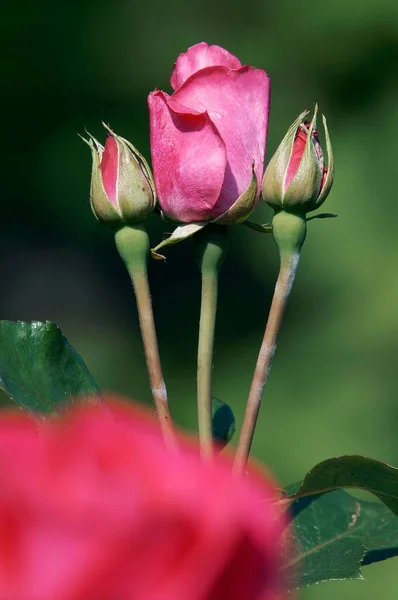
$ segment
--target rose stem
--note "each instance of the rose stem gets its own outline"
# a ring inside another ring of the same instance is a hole
[[[125,264],[131,279],[135,294],[144,349],[149,379],[157,415],[166,445],[170,448],[175,448],[177,443],[175,432],[169,411],[166,387],[162,371],[149,286],[147,271],[147,264],[150,248],[149,238],[145,228],[141,223],[119,229],[115,236],[115,240],[118,251]]]
[[[228,247],[228,241],[226,227],[210,224],[194,237],[196,256],[201,272],[202,284],[198,348],[197,377],[198,421],[200,446],[202,457],[209,459],[213,454],[212,419],[212,381],[213,359],[214,339],[217,305],[219,272]]]
[[[279,249],[280,257],[280,267],[269,314],[253,377],[247,403],[234,463],[234,471],[239,474],[245,471],[253,439],[265,385],[266,385],[276,347],[277,338],[290,293],[295,277],[300,255],[300,251],[306,235],[306,223],[305,218],[282,211],[275,216],[273,222],[273,235]]]

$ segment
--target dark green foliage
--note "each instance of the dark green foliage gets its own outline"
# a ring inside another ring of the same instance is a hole
[[[212,415],[213,413],[212,421],[213,437],[214,441],[223,447],[230,441],[235,431],[235,418],[232,410],[228,405],[217,398],[213,397],[212,400]]]
[[[86,399],[100,396],[99,389],[81,357],[73,348],[57,326],[50,322],[34,322],[30,323],[7,321],[0,321],[0,386],[22,407],[31,412],[44,414],[53,412],[69,402],[72,398]]]

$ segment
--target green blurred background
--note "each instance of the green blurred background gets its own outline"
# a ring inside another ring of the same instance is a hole
[[[51,319],[58,323],[84,358],[101,387],[151,402],[134,303],[127,275],[115,251],[111,232],[96,223],[87,204],[91,162],[87,147],[76,136],[86,128],[102,140],[101,119],[149,155],[146,94],[155,87],[169,91],[168,80],[176,55],[200,40],[225,46],[245,63],[266,68],[272,79],[272,103],[267,158],[272,154],[289,125],[301,110],[317,101],[328,118],[337,164],[336,182],[324,209],[340,214],[338,220],[312,221],[279,344],[254,444],[254,454],[269,464],[283,485],[300,479],[313,464],[329,456],[357,452],[398,465],[397,421],[398,413],[398,208],[395,178],[398,155],[398,5],[397,0],[300,0],[266,0],[256,5],[236,1],[204,0],[200,3],[121,0],[96,0],[45,2],[18,1],[3,7],[0,29],[2,43],[1,246],[1,319]],[[277,254],[272,239],[241,227],[231,230],[231,250],[222,271],[214,377],[214,394],[231,404],[240,423],[277,270]],[[151,264],[151,282],[161,350],[173,413],[181,425],[195,429],[195,360],[199,306],[199,278],[189,242],[170,248],[167,263]],[[366,582],[333,582],[305,590],[301,597],[307,600],[397,600],[398,563],[395,559],[365,569]],[[155,216],[150,221],[152,242],[160,241],[164,224]],[[259,223],[270,220],[270,210],[260,205],[253,216]]]

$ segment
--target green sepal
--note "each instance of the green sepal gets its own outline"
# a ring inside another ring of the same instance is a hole
[[[325,200],[329,193],[333,183],[334,179],[335,169],[334,156],[332,146],[328,129],[326,117],[322,114],[322,119],[325,133],[327,156],[327,171],[326,178],[323,185],[321,192],[316,201],[316,208],[318,208]]]
[[[96,138],[88,132],[89,140],[78,134],[81,139],[89,146],[92,156],[92,167],[90,189],[90,204],[92,212],[95,217],[99,222],[104,223],[111,227],[116,228],[120,227],[122,220],[121,214],[113,207],[107,196],[103,183],[100,168],[101,159],[104,148]]]
[[[179,224],[172,234],[151,250],[153,258],[159,260],[165,260],[165,256],[159,253],[158,250],[164,247],[181,242],[202,230],[209,224],[224,226],[242,223],[252,213],[257,201],[257,179],[253,164],[252,169],[252,175],[250,183],[245,191],[225,213],[210,221],[185,224]],[[170,219],[165,218],[164,220],[168,220],[172,222]]]
[[[298,128],[309,111],[306,110],[301,113],[292,124],[271,159],[264,173],[262,184],[262,194],[264,201],[275,209],[280,209],[283,207],[284,187],[284,182],[286,173],[292,152],[295,139]]]
[[[158,252],[159,249],[167,246],[181,242],[195,234],[200,231],[210,223],[209,222],[191,223],[178,226],[169,237],[168,237],[151,250],[152,257],[157,260],[166,260],[166,257],[159,253]]]
[[[314,215],[305,218],[307,222],[314,219],[321,219],[334,218],[338,217],[338,215],[333,213],[322,213]]]
[[[252,165],[252,173],[251,180],[247,188],[228,210],[220,216],[214,219],[212,223],[223,225],[232,225],[244,222],[253,211],[257,202],[257,177],[254,168],[254,162]]]
[[[250,228],[256,231],[261,233],[266,234],[272,233],[272,225],[271,223],[263,224],[258,224],[248,220],[243,221],[243,225],[245,225]]]

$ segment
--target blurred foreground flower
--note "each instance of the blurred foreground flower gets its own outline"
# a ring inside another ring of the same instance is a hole
[[[309,111],[302,112],[289,129],[266,169],[263,180],[262,189],[264,200],[276,210],[283,210],[301,213],[305,214],[318,208],[325,200],[330,191],[334,177],[334,163],[332,149],[325,116],[321,116],[325,130],[328,165],[325,164],[323,153],[316,128],[317,107],[315,107],[313,119],[309,122],[304,120]]]
[[[93,161],[90,196],[91,206],[94,214],[99,221],[118,228],[124,224],[133,224],[144,220],[154,209],[156,200],[151,171],[145,159],[129,141],[117,135],[107,127],[108,135],[104,148],[90,133],[88,140],[84,139],[91,149]]]
[[[258,200],[263,170],[266,137],[268,124],[270,83],[267,73],[262,69],[242,65],[238,58],[219,46],[202,43],[193,46],[177,58],[171,77],[172,95],[155,89],[149,96],[152,164],[159,203],[164,213],[172,219],[185,223],[209,221],[225,214],[225,224],[241,221],[248,217]],[[241,196],[239,215],[226,214]]]
[[[217,458],[212,464],[201,462],[197,446],[181,439],[181,452],[167,452],[157,422],[140,410],[127,404],[112,401],[108,404],[75,408],[58,420],[48,421],[39,427],[27,416],[17,413],[0,415],[0,600],[273,600],[280,598],[281,536],[285,524],[274,502],[275,487],[268,478],[252,474],[242,478],[233,476],[229,459]]]

